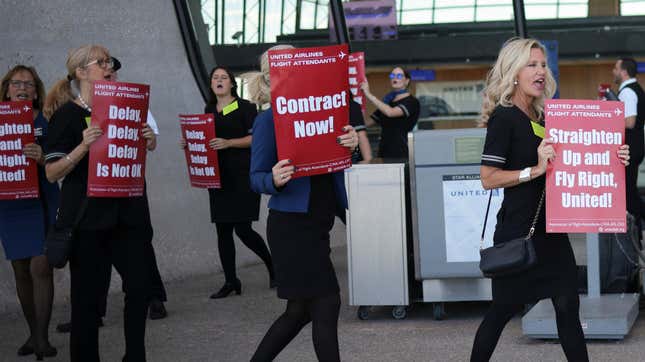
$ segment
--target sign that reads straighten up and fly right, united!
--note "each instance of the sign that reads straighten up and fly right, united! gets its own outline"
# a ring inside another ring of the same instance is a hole
[[[33,109],[31,101],[23,101],[19,102],[0,102],[0,200],[6,200],[32,198],[37,198],[39,194],[38,179],[36,161],[26,157],[23,153],[24,146],[35,142],[33,123]]]
[[[545,137],[552,139],[557,158],[547,167],[546,182],[546,232],[626,232],[625,166],[618,157],[617,151],[625,142],[624,107],[623,102],[574,100],[547,100],[545,104]]]

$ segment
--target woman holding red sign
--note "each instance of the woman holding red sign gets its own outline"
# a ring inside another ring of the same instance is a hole
[[[493,302],[477,331],[471,354],[471,361],[488,361],[491,357],[501,334],[508,321],[523,310],[525,305],[549,298],[554,306],[559,339],[567,359],[571,361],[588,361],[588,355],[579,315],[579,299],[577,289],[577,270],[573,252],[567,234],[561,233],[546,233],[545,210],[542,203],[547,165],[557,156],[550,139],[544,139],[544,100],[552,97],[556,89],[556,83],[547,65],[546,51],[543,45],[536,40],[515,38],[508,41],[501,50],[496,63],[487,78],[482,109],[481,124],[488,128],[481,163],[481,182],[485,189],[504,188],[504,199],[497,216],[497,222],[493,239],[495,245],[525,236],[534,229],[532,238],[538,263],[527,270],[504,276],[492,278]],[[617,155],[627,165],[629,157],[628,147],[622,146]]]
[[[267,238],[273,257],[276,274],[278,297],[287,300],[286,310],[270,327],[253,356],[251,361],[272,361],[306,324],[312,322],[314,349],[320,361],[339,361],[337,326],[340,304],[339,286],[330,256],[330,230],[333,225],[337,203],[347,208],[347,201],[343,172],[292,179],[295,169],[288,160],[278,160],[272,110],[268,109],[256,117],[251,152],[251,186],[255,191],[271,195],[267,225]],[[252,102],[264,104],[271,102],[268,57],[266,51],[261,58],[261,72],[247,74]],[[358,145],[358,138],[352,126],[345,126],[345,133],[336,139],[339,144],[352,150]],[[271,49],[287,49],[293,47],[282,45]]]
[[[218,151],[218,160],[221,179],[221,189],[208,189],[210,202],[211,221],[216,225],[219,255],[225,277],[225,283],[220,290],[210,296],[212,300],[226,297],[231,293],[241,294],[241,281],[236,277],[234,233],[239,237],[243,244],[255,253],[265,264],[268,270],[270,279],[270,287],[275,287],[273,265],[269,251],[262,237],[252,229],[252,222],[258,220],[259,215],[260,195],[251,190],[249,183],[250,151],[253,123],[257,113],[256,106],[238,96],[237,91],[238,86],[234,74],[224,66],[217,66],[210,73],[210,97],[205,109],[205,113],[213,113],[215,117],[215,125],[217,137],[209,141],[209,146]],[[186,139],[180,141],[182,148],[186,148]]]
[[[145,326],[149,294],[149,261],[146,246],[149,241],[149,211],[146,196],[122,198],[104,198],[86,197],[90,147],[103,133],[100,128],[89,124],[91,119],[93,82],[110,79],[113,62],[107,49],[98,45],[87,45],[70,51],[66,64],[68,73],[66,79],[58,81],[51,90],[44,109],[51,114],[46,161],[47,178],[52,181],[62,179],[62,196],[56,225],[71,227],[77,223],[70,258],[72,319],[70,349],[71,361],[99,361],[98,336],[98,315],[102,275],[101,261],[109,259],[122,277],[125,294],[124,325],[126,351],[124,361],[145,361]],[[153,148],[155,141],[154,131],[144,122],[141,134],[149,148]]]
[[[379,143],[378,157],[385,158],[408,159],[408,138],[407,133],[411,131],[417,123],[420,111],[420,105],[418,100],[413,96],[408,89],[411,77],[408,71],[400,67],[395,67],[390,74],[390,82],[392,90],[384,96],[382,100],[379,99],[371,93],[367,80],[360,85],[366,97],[377,109],[370,117],[372,124],[375,122],[381,126],[381,135]]]
[[[48,330],[51,314],[54,291],[52,270],[44,253],[44,240],[48,229],[55,221],[59,198],[59,191],[57,183],[48,183],[43,165],[45,161],[42,145],[46,142],[48,123],[41,112],[45,96],[44,86],[34,68],[21,65],[16,65],[2,79],[1,87],[2,101],[31,101],[33,105],[33,123],[35,131],[36,143],[26,144],[23,148],[24,155],[37,163],[40,197],[36,199],[4,200],[0,202],[0,237],[7,257],[11,262],[14,272],[18,298],[29,327],[30,336],[23,346],[19,348],[17,354],[23,356],[35,353],[39,357],[45,356],[50,357],[57,355],[57,350],[49,344]]]

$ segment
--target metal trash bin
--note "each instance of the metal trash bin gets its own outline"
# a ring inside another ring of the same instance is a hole
[[[345,178],[349,207],[347,214],[347,238],[349,293],[349,305],[359,306],[358,315],[359,319],[368,319],[370,306],[393,306],[392,314],[395,319],[405,319],[409,303],[408,280],[406,209],[405,195],[406,197],[405,165],[401,163],[396,164],[375,164],[355,165],[345,172]]]

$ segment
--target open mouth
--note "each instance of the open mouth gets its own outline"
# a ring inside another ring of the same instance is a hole
[[[28,94],[26,93],[20,93],[15,97],[18,99],[22,101],[26,100],[30,100],[30,98]]]
[[[543,90],[545,85],[545,81],[544,78],[542,78],[535,80],[533,83],[535,87],[541,90]]]
[[[219,89],[223,89],[223,85],[219,84],[215,86],[217,87],[215,88]]]

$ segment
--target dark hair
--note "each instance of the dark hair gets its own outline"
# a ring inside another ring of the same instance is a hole
[[[411,77],[411,75],[407,69],[402,66],[395,65],[392,69],[394,69],[398,68],[402,70],[406,79],[412,80]]]
[[[10,69],[7,73],[2,79],[1,86],[2,101],[10,100],[7,94],[10,81],[13,76],[18,73],[24,71],[29,72],[34,80],[36,91],[37,98],[33,100],[33,106],[35,109],[42,110],[45,97],[45,90],[44,85],[42,81],[39,77],[34,67],[23,65],[17,65]]]
[[[621,69],[626,71],[629,76],[629,77],[633,78],[636,76],[637,72],[637,65],[636,61],[632,58],[621,58]]]
[[[223,66],[216,66],[211,70],[209,78],[209,99],[207,105],[217,105],[217,98],[210,86],[212,79],[213,75],[215,71],[220,69],[226,72],[231,82],[232,86],[231,91],[231,95],[235,98],[239,98],[237,91],[237,82],[235,76],[227,67]]]

